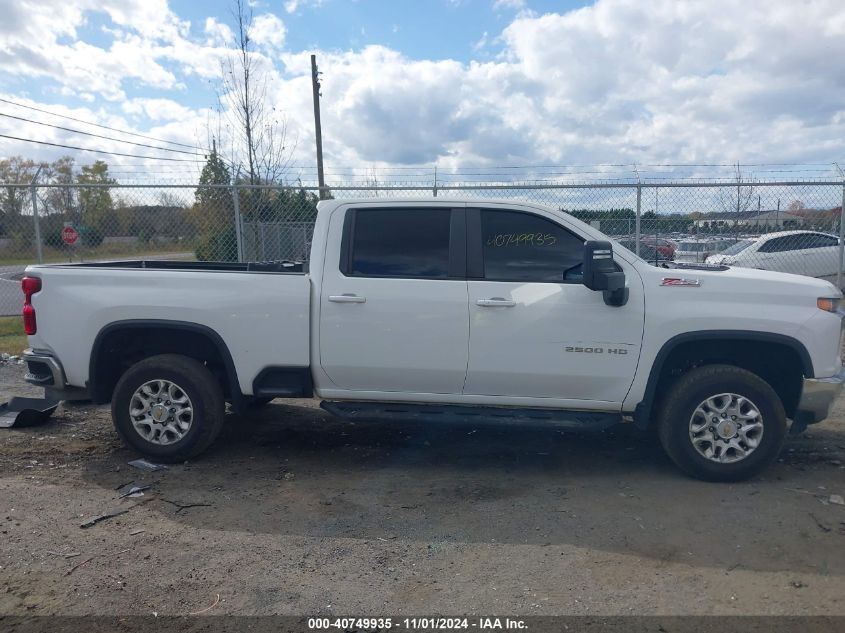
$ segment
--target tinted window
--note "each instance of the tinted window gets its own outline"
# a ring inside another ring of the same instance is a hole
[[[450,209],[359,209],[355,216],[351,271],[353,275],[404,277],[448,277],[450,220],[451,213]]]
[[[584,240],[551,221],[531,214],[512,211],[489,211],[481,211],[482,248],[485,279],[508,281],[556,282],[571,281],[580,281],[581,271],[580,265],[583,259]]]
[[[737,242],[723,251],[722,250],[721,254],[726,255],[734,255],[738,254],[746,249],[753,244],[755,240],[743,240],[738,242]]]
[[[760,252],[782,252],[801,248],[801,236],[791,235],[772,239],[764,243],[758,250]]]
[[[807,249],[814,248],[818,248],[838,246],[838,238],[822,234],[811,234],[806,236],[806,240],[802,240],[802,247]]]

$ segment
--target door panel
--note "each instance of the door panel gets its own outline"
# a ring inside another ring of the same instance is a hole
[[[464,235],[448,207],[428,209],[400,207],[357,210],[354,222],[346,222],[346,229],[353,237],[344,251],[349,261],[342,264],[337,249],[329,249],[324,268],[320,301],[320,363],[323,370],[336,386],[344,390],[416,393],[460,394],[465,380],[469,331],[466,280],[454,278],[454,267],[465,247]],[[343,210],[331,217],[328,243],[340,244],[344,229]],[[447,240],[457,232],[461,253],[449,251]]]
[[[643,334],[644,306],[642,283],[634,268],[623,262],[616,262],[626,274],[630,295],[626,306],[612,307],[605,304],[602,293],[589,290],[580,283],[578,262],[583,259],[583,238],[563,226],[557,217],[500,210],[475,213],[468,209],[468,270],[485,279],[469,280],[470,344],[469,359],[464,395],[495,395],[578,401],[601,401],[621,404],[634,378]]]
[[[606,306],[601,292],[594,292],[579,284],[526,283],[470,281],[468,286],[470,302],[470,351],[465,394],[622,402],[634,378],[642,337],[644,313],[642,288],[631,287],[628,303],[622,307]],[[515,302],[513,307],[481,307],[476,302],[491,297],[498,297]],[[638,285],[637,277],[628,282]]]

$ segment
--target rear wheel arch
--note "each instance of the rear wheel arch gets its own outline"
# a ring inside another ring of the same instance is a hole
[[[153,319],[134,319],[110,323],[99,331],[93,342],[89,365],[88,390],[94,402],[105,403],[110,401],[114,389],[121,377],[130,366],[146,358],[162,354],[181,354],[205,363],[218,379],[227,398],[231,400],[234,410],[243,409],[245,399],[241,391],[233,358],[224,340],[214,329],[200,324],[182,321]],[[122,353],[115,353],[116,347]]]
[[[789,418],[794,412],[801,395],[801,379],[815,377],[811,358],[805,346],[795,338],[774,333],[738,330],[713,330],[679,334],[666,341],[659,351],[651,368],[643,399],[635,408],[634,421],[641,428],[647,428],[652,424],[664,390],[688,370],[694,367],[713,364],[730,364],[755,373],[771,385],[778,394]],[[775,358],[785,364],[772,363]]]

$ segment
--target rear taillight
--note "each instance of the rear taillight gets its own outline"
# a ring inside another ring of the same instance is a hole
[[[25,296],[25,303],[23,309],[23,322],[26,335],[33,335],[37,332],[36,314],[31,302],[32,295],[40,291],[42,286],[41,279],[36,277],[22,277],[21,286]]]

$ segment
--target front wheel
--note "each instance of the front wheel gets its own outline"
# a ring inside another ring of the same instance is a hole
[[[225,414],[225,405],[220,385],[206,366],[190,357],[173,354],[166,354],[148,358],[133,365],[118,381],[112,399],[112,416],[117,432],[127,444],[145,455],[162,462],[179,462],[193,457],[204,451],[216,438],[222,427]]]
[[[711,481],[740,481],[756,475],[776,459],[784,442],[787,430],[785,411],[779,398],[769,384],[749,371],[731,365],[711,365],[691,370],[677,381],[661,406],[658,419],[658,431],[661,443],[669,456],[676,465],[694,477]]]

